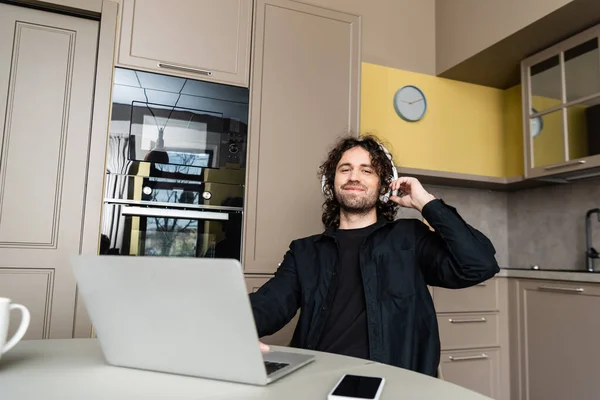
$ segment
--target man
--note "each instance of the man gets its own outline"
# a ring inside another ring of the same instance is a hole
[[[274,277],[250,297],[259,337],[275,333],[289,322],[300,307],[301,311],[291,346],[330,352],[368,359],[409,369],[436,377],[440,356],[440,342],[435,310],[427,285],[449,288],[465,288],[489,279],[499,271],[492,243],[481,233],[466,223],[455,210],[426,191],[417,179],[405,177],[392,180],[393,164],[387,152],[373,137],[351,138],[340,140],[320,169],[325,197],[322,219],[326,228],[325,233],[293,241]],[[417,209],[435,231],[430,229],[418,219],[394,219],[398,206]],[[386,199],[389,190],[400,192]]]

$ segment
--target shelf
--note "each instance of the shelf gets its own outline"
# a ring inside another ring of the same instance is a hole
[[[424,184],[481,189],[506,191],[511,190],[515,190],[527,187],[539,186],[547,184],[543,182],[532,182],[524,181],[522,176],[512,177],[507,178],[458,173],[414,168],[401,167],[397,167],[400,176],[409,176],[417,178],[420,182]]]

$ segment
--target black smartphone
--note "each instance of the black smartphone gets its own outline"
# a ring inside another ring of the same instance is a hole
[[[328,396],[328,400],[361,399],[378,400],[382,391],[386,379],[379,377],[365,376],[345,374],[338,382]]]

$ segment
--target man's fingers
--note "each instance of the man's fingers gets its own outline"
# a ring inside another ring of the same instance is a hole
[[[412,207],[410,203],[405,197],[395,196],[391,196],[390,199],[390,201],[392,201],[396,203],[402,207],[409,208],[411,208]]]
[[[270,351],[270,347],[267,345],[259,341],[259,346],[261,351],[264,352],[268,352]]]
[[[415,179],[411,177],[399,177],[399,178],[391,182],[390,186],[394,188],[394,191],[398,189],[402,186],[407,186]]]

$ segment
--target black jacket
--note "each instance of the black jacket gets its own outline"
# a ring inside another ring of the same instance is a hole
[[[400,219],[395,221],[377,220],[377,226],[365,240],[360,250],[360,264],[365,294],[370,356],[372,360],[435,376],[440,358],[440,340],[435,310],[427,285],[458,289],[474,285],[491,278],[499,271],[493,245],[483,234],[466,223],[454,208],[437,199],[428,203],[422,210],[422,215],[436,231],[434,233],[419,219]],[[294,347],[314,349],[320,338],[327,316],[336,278],[333,272],[338,259],[335,229],[329,229],[321,234],[293,241],[275,275],[256,292],[250,295],[250,299],[259,337],[275,333],[289,322],[300,307],[301,311],[291,344]]]

